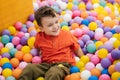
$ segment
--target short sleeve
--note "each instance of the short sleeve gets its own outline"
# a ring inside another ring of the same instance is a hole
[[[36,48],[38,48],[38,43],[39,39],[38,41],[39,35],[37,32],[35,39],[34,46]]]
[[[71,39],[72,43],[73,43],[71,47],[72,47],[73,50],[77,50],[80,46],[78,42],[76,37],[75,36],[71,34]]]

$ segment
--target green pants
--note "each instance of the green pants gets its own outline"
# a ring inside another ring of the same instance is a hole
[[[71,65],[67,63],[54,63],[50,64],[46,63],[42,63],[40,64],[29,64],[25,67],[18,80],[35,80],[39,77],[44,77],[45,79],[46,80],[64,80],[64,77],[69,74]]]

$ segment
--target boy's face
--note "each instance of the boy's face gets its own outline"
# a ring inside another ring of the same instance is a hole
[[[43,17],[42,20],[42,26],[40,27],[41,31],[48,35],[54,36],[58,36],[60,31],[59,20],[58,16],[54,17],[49,16],[47,17]]]

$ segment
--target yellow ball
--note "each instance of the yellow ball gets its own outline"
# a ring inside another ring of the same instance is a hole
[[[21,50],[23,53],[29,53],[30,51],[30,47],[28,46],[23,46]]]
[[[99,0],[92,0],[92,4],[99,3]]]
[[[98,57],[101,58],[106,58],[108,54],[108,51],[106,49],[102,48],[103,49],[98,50]]]
[[[115,40],[113,44],[114,49],[115,48],[118,48],[120,45],[120,41],[119,40]]]
[[[61,15],[65,15],[66,13],[66,11],[62,11],[61,14]]]
[[[3,47],[1,50],[1,52],[2,54],[6,52],[9,52],[9,49],[7,47]]]
[[[2,65],[5,63],[10,62],[8,58],[4,57],[5,58],[1,58],[0,63]]]
[[[111,75],[111,79],[114,80],[118,80],[120,77],[120,72],[115,72]]]
[[[63,26],[62,29],[63,30],[71,31],[70,30],[68,26]]]
[[[32,48],[34,46],[35,38],[36,37],[31,37],[27,40],[29,41],[27,42],[29,47]]]
[[[97,23],[93,22],[91,22],[88,26],[90,30],[94,30],[93,31],[97,29],[98,26]]]
[[[73,6],[73,3],[72,2],[68,2],[67,7],[67,8],[71,10]]]
[[[78,6],[79,9],[86,9],[86,7],[85,3],[80,3]]]
[[[84,55],[86,56],[82,56],[80,60],[81,61],[85,64],[88,62],[90,61],[88,60],[90,60],[88,56]]]
[[[97,49],[104,44],[102,43],[104,42],[98,41],[96,42],[95,43],[96,49]]]
[[[14,26],[9,26],[8,29],[10,31],[10,35],[11,33],[12,35],[16,33],[17,32]]]
[[[42,77],[40,77],[35,80],[44,80],[44,78]]]
[[[7,68],[3,70],[2,73],[2,74],[5,78],[12,75],[12,70]]]
[[[84,67],[84,63],[82,61],[78,61],[77,63],[76,61],[76,65],[80,70]]]

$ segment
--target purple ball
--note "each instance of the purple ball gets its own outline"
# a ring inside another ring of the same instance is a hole
[[[89,44],[94,44],[94,41],[90,40],[88,40],[85,45],[87,46]]]
[[[109,27],[105,27],[104,29],[104,33],[112,31],[111,30],[111,28]]]
[[[3,52],[2,57],[6,57],[10,59],[11,57],[9,53],[4,53]]]
[[[10,31],[8,30],[3,30],[2,35],[6,35],[10,36]]]
[[[89,35],[89,36],[92,40],[94,37],[95,32],[91,31],[90,31],[86,34]]]
[[[119,33],[120,33],[120,26],[117,26],[115,29],[116,32]]]
[[[120,72],[120,62],[118,62],[117,64],[116,62],[115,69],[116,71]]]
[[[74,18],[73,22],[76,23],[81,24],[82,19],[81,18],[77,16],[77,17]]]
[[[27,21],[26,24],[27,28],[35,26],[34,25],[31,21]]]
[[[120,50],[115,49],[111,51],[111,54],[112,58],[116,60],[116,59],[120,59]]]
[[[85,47],[84,46],[84,42],[82,40],[78,40],[78,44],[79,43],[81,48]]]
[[[113,32],[107,32],[103,35],[109,39],[111,38],[113,34],[111,33]]]
[[[36,48],[32,48],[34,49],[31,49],[30,53],[34,56],[37,56],[39,53],[37,49]]]
[[[75,4],[72,8],[72,11],[77,10],[78,10],[78,6],[76,5]]]
[[[32,36],[36,36],[37,31],[35,30],[31,30],[30,33],[31,38]]]
[[[90,22],[94,22],[95,21],[95,17],[91,16],[88,16],[87,18]]]
[[[115,1],[116,0],[109,0],[107,1],[113,4]]]
[[[104,68],[108,68],[111,64],[111,60],[110,62],[109,58],[103,58],[101,61],[101,66]]]
[[[89,40],[90,40],[90,39],[89,35],[86,35],[86,34],[82,36],[81,40],[85,43]]]
[[[22,45],[26,45],[27,43],[28,38],[24,36],[20,39],[21,46]]]
[[[84,46],[84,48],[82,48],[82,50],[85,56],[88,52],[87,50]]]
[[[33,22],[34,20],[34,14],[32,14],[29,16],[29,20]]]
[[[22,27],[20,31],[26,33],[27,33],[27,28],[23,27]]]
[[[88,10],[92,10],[93,8],[93,7],[92,3],[89,3],[89,1],[86,5],[86,9]]]
[[[104,48],[108,50],[108,52],[111,52],[113,49],[113,45],[108,43],[109,44],[105,44],[104,47]]]

